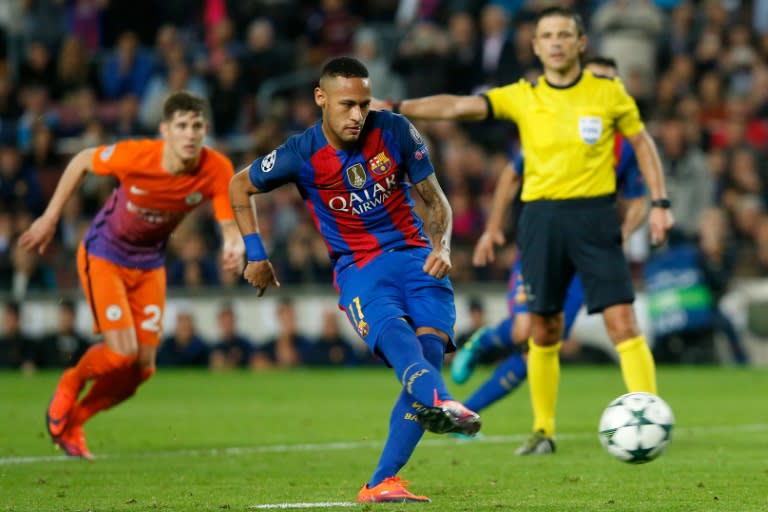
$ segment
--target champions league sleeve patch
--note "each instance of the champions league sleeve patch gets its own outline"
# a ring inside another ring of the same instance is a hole
[[[261,166],[261,172],[267,173],[271,171],[274,167],[276,160],[277,152],[278,151],[274,150],[262,159]]]

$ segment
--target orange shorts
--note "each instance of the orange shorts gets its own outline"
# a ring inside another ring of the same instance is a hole
[[[166,276],[165,267],[149,270],[127,268],[100,257],[87,253],[82,243],[77,252],[78,273],[86,299],[91,308],[94,319],[94,333],[100,333],[106,331],[135,327],[138,344],[142,345],[159,346],[166,293]]]

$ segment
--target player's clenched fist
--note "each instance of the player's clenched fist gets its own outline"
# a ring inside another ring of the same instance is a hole
[[[247,263],[244,273],[244,277],[247,282],[257,290],[258,296],[262,296],[268,286],[280,287],[280,284],[276,277],[272,264],[269,260],[263,260],[261,261],[253,261]]]
[[[426,260],[423,268],[425,272],[434,277],[440,279],[448,275],[452,267],[450,259],[450,251],[441,249],[442,250],[433,250],[429,255]]]

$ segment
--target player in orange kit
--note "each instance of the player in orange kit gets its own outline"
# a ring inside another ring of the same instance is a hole
[[[185,92],[179,92],[168,97],[164,104],[160,132],[163,140],[130,140],[82,150],[68,164],[45,211],[22,235],[19,242],[24,249],[44,252],[53,237],[64,205],[76,190],[88,171],[117,178],[120,182],[93,221],[78,250],[77,265],[82,287],[93,314],[95,332],[103,334],[103,342],[91,346],[75,366],[64,371],[47,410],[47,428],[52,440],[70,456],[92,459],[85,442],[83,424],[92,416],[121,402],[134,394],[138,386],[154,374],[156,353],[160,338],[166,291],[164,253],[169,236],[187,213],[210,197],[223,237],[223,267],[226,272],[240,272],[243,264],[244,244],[234,220],[228,197],[228,185],[233,173],[232,164],[225,156],[202,145],[208,126],[204,116],[205,100]],[[84,386],[90,380],[94,381],[86,395],[77,401]]]

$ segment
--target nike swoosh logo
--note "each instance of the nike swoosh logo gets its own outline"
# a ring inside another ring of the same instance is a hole
[[[130,193],[134,194],[135,195],[145,195],[149,194],[149,192],[143,189],[139,188],[134,185],[131,185],[129,189]]]

